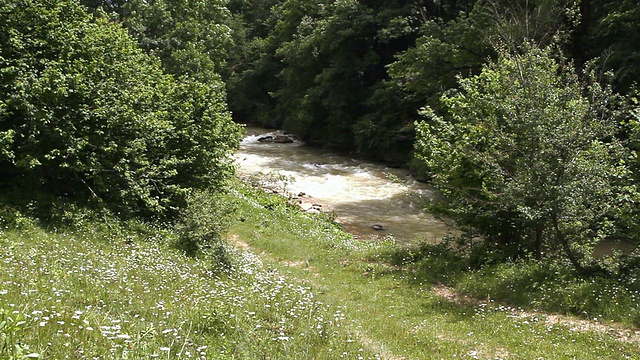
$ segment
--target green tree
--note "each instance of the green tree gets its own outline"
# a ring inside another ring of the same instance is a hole
[[[32,196],[34,191],[82,199],[91,198],[119,212],[163,216],[172,215],[184,202],[185,197],[193,188],[207,185],[218,186],[233,172],[228,158],[237,143],[239,128],[231,122],[224,103],[224,88],[220,83],[209,85],[184,78],[177,82],[173,76],[164,74],[158,60],[143,53],[135,41],[119,26],[104,18],[95,19],[75,0],[19,0],[0,4],[0,167],[3,173],[3,181],[10,185],[21,185]]]
[[[397,60],[389,66],[391,75],[408,96],[415,98],[423,105],[426,103],[435,108],[439,106],[439,99],[443,92],[457,86],[457,76],[467,77],[478,74],[486,60],[495,55],[494,44],[503,44],[515,49],[525,41],[532,41],[543,47],[560,38],[566,39],[568,30],[565,23],[566,1],[550,0],[513,1],[491,0],[475,2],[472,6],[460,7],[460,12],[450,18],[429,18],[421,25],[420,34],[415,46],[409,48],[398,56]]]
[[[229,107],[236,121],[261,125],[267,127],[281,127],[282,123],[275,115],[275,100],[271,94],[278,90],[279,82],[276,75],[282,70],[281,62],[275,58],[275,53],[284,35],[276,33],[277,14],[282,5],[280,1],[274,0],[254,1],[232,0],[228,6],[232,14],[229,24],[233,32],[233,44],[226,68],[223,74],[227,85]]]
[[[317,2],[305,0],[291,0],[284,3],[279,10],[278,19],[273,35],[273,39],[278,45],[275,56],[283,65],[278,75],[279,86],[272,95],[276,101],[276,116],[284,128],[302,137],[307,141],[322,144],[324,133],[324,127],[326,116],[326,110],[321,105],[322,97],[308,94],[316,85],[316,78],[322,71],[329,59],[320,52],[319,43],[322,39],[320,32],[320,23],[330,10],[325,7],[331,2]]]
[[[402,163],[410,152],[413,138],[411,131],[411,121],[407,122],[407,113],[415,113],[417,106],[408,106],[396,84],[389,81],[386,65],[394,61],[394,55],[410,46],[415,40],[420,6],[418,1],[395,1],[389,2],[367,1],[338,1],[321,4],[298,1],[290,1],[283,7],[282,20],[276,30],[287,34],[294,28],[296,32],[279,46],[276,55],[282,59],[283,68],[279,75],[280,84],[274,95],[277,101],[277,116],[281,119],[284,128],[295,133],[310,142],[347,150],[355,150],[361,155]],[[301,14],[297,9],[305,4],[308,10]]]
[[[568,22],[572,8],[568,0],[521,0],[515,1],[487,0],[455,3],[447,7],[456,11],[436,11],[432,13],[444,15],[428,17],[426,12],[421,12],[424,21],[420,28],[420,35],[415,44],[398,55],[388,67],[392,80],[400,90],[405,103],[416,104],[408,120],[413,121],[418,119],[418,109],[426,104],[438,112],[441,106],[440,98],[443,93],[458,86],[457,78],[477,75],[488,60],[496,56],[495,48],[498,43],[517,51],[519,45],[526,41],[532,41],[542,47],[555,41],[564,44],[568,41],[569,28]],[[418,177],[429,179],[428,171],[421,162],[412,161],[411,168]]]
[[[585,10],[585,33],[579,45],[584,53],[583,56],[588,59],[601,57],[605,69],[614,71],[615,76],[615,83],[621,91],[628,92],[637,82],[640,76],[640,0],[625,0],[605,1],[596,5],[593,0],[582,0],[582,5]]]
[[[422,16],[449,13],[458,1],[446,1],[439,5],[422,1],[326,1],[290,0],[276,4],[269,15],[264,11],[264,1],[259,2],[257,9],[241,10],[247,4],[239,0],[230,4],[235,15],[233,27],[246,35],[235,42],[241,45],[231,62],[231,74],[228,79],[231,107],[237,119],[273,127],[283,127],[311,143],[356,151],[361,155],[399,163],[406,161],[411,152],[413,137],[413,121],[417,115],[418,102],[404,96],[396,82],[390,81],[386,66],[395,60],[394,56],[414,43]]]
[[[134,38],[138,40],[139,45],[144,51],[161,59],[165,72],[182,76],[186,75],[204,82],[212,82],[219,81],[218,73],[223,69],[231,43],[231,32],[227,23],[230,15],[224,0],[156,0],[152,1],[140,0],[81,0],[84,4],[100,13],[109,15],[115,21],[122,24]]]
[[[585,88],[569,65],[563,66],[553,59],[551,50],[538,48],[528,43],[521,50],[520,54],[503,50],[496,61],[483,67],[481,74],[459,81],[461,90],[445,94],[442,99],[447,115],[441,118],[428,109],[423,112],[429,119],[418,124],[417,155],[428,165],[433,175],[433,182],[449,199],[442,207],[462,225],[478,230],[488,243],[499,243],[507,253],[518,255],[530,253],[540,258],[543,252],[564,254],[579,272],[585,272],[593,265],[591,256],[594,245],[601,240],[616,234],[615,220],[628,210],[633,189],[628,182],[628,152],[614,136],[618,133],[615,110],[615,98],[607,87],[602,87],[592,80]]]

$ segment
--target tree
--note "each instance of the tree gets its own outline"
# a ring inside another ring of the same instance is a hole
[[[610,90],[593,81],[584,86],[569,65],[562,66],[555,60],[549,48],[540,49],[527,42],[516,54],[503,49],[495,62],[485,65],[479,75],[459,80],[461,90],[444,94],[442,101],[447,114],[441,118],[428,109],[423,112],[428,119],[418,124],[417,154],[432,171],[434,185],[446,195],[449,201],[443,205],[445,211],[463,225],[474,228],[490,243],[500,243],[504,251],[516,255],[533,254],[539,259],[544,252],[563,253],[579,272],[586,272],[591,264],[590,256],[594,246],[600,240],[616,234],[615,220],[631,207],[629,194],[635,192],[627,181],[629,174],[627,163],[629,154],[615,136],[618,132],[615,111],[615,99]],[[593,74],[584,75],[593,80]]]
[[[32,197],[37,192],[97,201],[119,213],[170,216],[176,212],[192,189],[207,185],[218,186],[233,172],[228,158],[238,142],[239,130],[231,121],[224,102],[224,89],[221,83],[206,84],[185,78],[178,81],[171,75],[164,74],[157,58],[146,55],[121,27],[104,18],[94,19],[76,0],[19,0],[0,4],[0,169],[7,184],[24,186]]]
[[[82,0],[83,4],[96,11],[97,14],[108,14],[114,22],[121,23],[138,42],[140,48],[146,52],[160,58],[165,72],[181,76],[187,75],[204,82],[215,82],[220,80],[218,75],[223,68],[231,45],[230,29],[227,24],[230,15],[225,5],[227,1],[215,0],[156,0],[152,1],[140,0]]]
[[[277,90],[278,84],[277,74],[281,71],[281,63],[275,59],[275,52],[278,46],[278,42],[275,37],[270,35],[276,26],[276,12],[271,10],[278,6],[279,1],[273,0],[250,1],[246,0],[233,0],[227,5],[232,14],[229,20],[229,25],[232,30],[233,43],[223,76],[227,86],[229,107],[236,121],[257,124],[264,126],[274,127],[281,126],[274,114],[275,106],[275,101],[270,94]]]
[[[588,10],[586,16],[590,16],[590,22],[585,25],[584,33],[584,39],[582,39],[583,55],[588,58],[602,57],[603,67],[614,72],[616,85],[620,90],[628,93],[637,83],[640,73],[640,0],[611,0],[602,2],[597,5],[591,0],[581,0],[582,7]]]
[[[320,4],[300,0],[286,2],[282,9],[282,18],[273,34],[286,34],[295,29],[294,36],[280,38],[285,39],[278,48],[276,56],[282,59],[283,68],[279,75],[280,84],[273,95],[277,101],[276,113],[284,128],[297,134],[309,142],[346,150],[356,150],[361,156],[372,157],[396,163],[402,163],[408,159],[413,138],[411,131],[412,121],[407,120],[408,115],[416,112],[415,104],[407,105],[399,88],[389,78],[386,66],[393,61],[396,54],[414,43],[419,21],[417,14],[420,1],[392,1],[388,2],[372,1],[339,1]],[[307,10],[301,14],[300,8]]]
[[[279,23],[278,32],[286,33],[287,28],[293,24],[296,28],[295,36],[290,40],[282,43],[275,54],[282,59],[285,66],[279,74],[280,86],[274,95],[277,102],[276,109],[284,128],[295,133],[311,143],[322,144],[343,149],[348,148],[353,137],[351,127],[359,109],[364,93],[361,70],[367,61],[366,56],[371,54],[365,29],[371,21],[371,15],[365,7],[355,1],[348,1],[322,4],[306,1],[289,1],[283,9],[283,22]],[[309,9],[301,14],[300,9]]]
[[[559,37],[564,39],[568,30],[563,22],[567,7],[566,0],[521,0],[515,1],[490,0],[477,2],[458,7],[459,13],[449,18],[429,18],[423,23],[415,46],[409,48],[398,56],[396,61],[389,65],[389,71],[393,78],[408,96],[418,99],[424,106],[425,102],[434,108],[439,106],[438,100],[445,90],[457,87],[456,76],[465,77],[478,74],[482,67],[489,57],[495,56],[494,44],[502,44],[515,50],[523,41],[532,41],[541,46],[546,46]]]
[[[447,1],[440,4],[415,0],[401,1],[325,1],[289,0],[272,7],[270,16],[264,10],[266,1],[260,1],[256,10],[240,11],[246,4],[239,0],[231,3],[235,15],[233,25],[248,37],[236,40],[240,56],[232,58],[228,81],[231,107],[237,119],[272,127],[281,127],[298,135],[307,142],[356,152],[362,155],[401,164],[410,158],[413,139],[413,121],[417,115],[418,104],[411,98],[406,98],[395,81],[390,81],[386,66],[395,60],[395,55],[414,44],[423,14],[450,13],[459,1]]]

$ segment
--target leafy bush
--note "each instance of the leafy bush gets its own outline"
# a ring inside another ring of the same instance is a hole
[[[102,18],[94,18],[75,0],[19,0],[0,4],[0,167],[7,185],[22,184],[25,189],[82,199],[90,199],[117,212],[161,216],[171,216],[183,205],[190,188],[209,184],[216,186],[233,171],[227,157],[237,144],[239,128],[233,124],[225,108],[223,86],[219,83],[204,84],[186,77],[177,79],[163,73],[159,60],[143,53],[135,41],[121,27]]]
[[[227,201],[223,195],[214,193],[205,190],[196,192],[187,198],[188,204],[184,210],[176,227],[178,235],[178,246],[188,254],[193,255],[204,253],[213,257],[214,264],[223,267],[230,265],[226,253],[224,243],[222,237],[233,219],[233,215],[235,212],[235,203]]]
[[[33,218],[24,215],[19,209],[8,206],[0,206],[0,228],[9,228],[24,229],[32,227],[36,223]]]
[[[448,196],[448,201],[442,205],[459,223],[474,229],[489,241],[502,244],[504,249],[518,256],[530,254],[540,259],[543,254],[563,254],[579,272],[588,273],[592,264],[590,256],[596,244],[602,239],[618,235],[620,230],[614,222],[632,209],[636,191],[630,182],[630,171],[626,164],[630,155],[619,139],[615,96],[610,88],[597,84],[594,74],[583,74],[590,83],[585,84],[571,68],[557,62],[551,49],[540,49],[531,44],[526,44],[516,53],[504,49],[495,62],[484,67],[480,75],[459,81],[461,89],[443,96],[442,101],[448,112],[444,117],[437,116],[431,109],[423,111],[428,120],[418,123],[417,154],[431,170],[434,185]]]
[[[29,352],[29,346],[20,342],[20,333],[24,331],[25,325],[27,319],[19,312],[10,312],[8,309],[0,308],[0,357],[9,360],[16,360],[40,358],[40,354],[33,352]]]

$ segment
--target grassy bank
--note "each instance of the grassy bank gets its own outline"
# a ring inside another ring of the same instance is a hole
[[[406,258],[399,262],[407,252],[399,249],[391,242],[362,243],[351,240],[349,236],[321,219],[307,217],[283,206],[266,209],[246,204],[239,209],[245,222],[234,227],[231,231],[264,259],[289,277],[310,285],[325,303],[342,304],[350,330],[363,346],[385,358],[428,359],[452,358],[515,359],[614,359],[635,358],[639,356],[638,343],[621,341],[607,333],[589,327],[576,332],[570,318],[567,322],[548,321],[556,316],[526,312],[516,306],[502,305],[493,301],[465,301],[442,292],[439,279],[448,278],[445,272],[455,269],[460,263],[451,262],[429,272],[425,258]],[[468,285],[484,281],[459,270],[458,274],[468,274]],[[445,259],[431,259],[443,263]]]
[[[276,269],[264,265],[258,257],[248,252],[229,252],[232,268],[221,273],[206,257],[191,258],[172,247],[176,237],[171,231],[153,228],[144,224],[102,226],[89,223],[87,228],[75,231],[45,230],[24,221],[20,229],[5,229],[0,232],[0,323],[6,324],[0,328],[0,359],[22,358],[27,355],[48,359],[172,359],[176,358],[225,359],[278,359],[331,358],[333,353],[359,354],[358,346],[348,341],[348,336],[339,326],[344,320],[339,307],[325,304],[317,300],[308,286],[287,278]]]
[[[389,262],[402,266],[415,277],[414,283],[424,282],[445,284],[453,288],[458,292],[480,299],[489,299],[530,310],[538,310],[575,316],[601,323],[618,322],[633,328],[640,328],[640,285],[637,280],[638,273],[633,272],[622,274],[616,278],[597,276],[586,278],[579,278],[568,263],[541,261],[526,259],[510,262],[494,264],[488,264],[470,271],[469,259],[456,254],[442,246],[424,245],[415,249],[401,251],[390,254]]]
[[[360,243],[322,216],[308,216],[288,206],[281,198],[242,187],[225,200],[237,204],[234,223],[228,233],[228,242],[240,250],[228,250],[231,268],[223,271],[208,256],[188,257],[174,247],[177,237],[175,231],[137,222],[119,223],[107,219],[80,221],[74,230],[45,229],[25,217],[0,232],[0,323],[7,322],[0,332],[0,359],[35,353],[41,358],[116,359],[191,358],[214,359],[475,359],[623,359],[640,357],[639,343],[622,340],[610,333],[590,328],[575,330],[570,323],[547,321],[551,316],[530,313],[491,301],[467,301],[442,291],[441,280],[454,279],[461,290],[482,280],[462,271],[444,274],[456,268],[453,263],[417,250],[411,255],[396,248],[392,241]],[[508,287],[507,281],[489,286]]]

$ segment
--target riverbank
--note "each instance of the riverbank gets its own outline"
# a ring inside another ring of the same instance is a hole
[[[235,249],[227,249],[231,267],[224,271],[208,256],[188,257],[174,247],[175,231],[133,221],[124,223],[76,212],[76,230],[45,230],[26,217],[0,232],[0,260],[7,271],[0,273],[0,303],[4,318],[14,320],[2,330],[9,345],[22,344],[43,358],[108,358],[295,359],[437,359],[445,358],[512,359],[612,359],[639,358],[640,351],[633,328],[612,324],[604,317],[598,321],[608,329],[575,325],[580,319],[529,311],[492,299],[468,300],[453,286],[443,286],[443,281],[465,273],[461,270],[448,276],[456,263],[427,249],[401,250],[392,241],[360,242],[323,216],[309,215],[289,205],[282,197],[241,185],[225,197],[225,202],[235,204],[235,220],[226,237]],[[508,292],[507,283],[500,285]]]
[[[316,216],[309,216],[284,205],[276,211],[258,212],[259,226],[252,229],[250,220],[233,228],[235,244],[258,253],[277,268],[320,291],[318,297],[329,303],[344,304],[346,313],[359,333],[366,335],[373,348],[387,350],[385,358],[430,359],[460,357],[476,358],[544,358],[553,359],[574,358],[613,359],[639,356],[638,329],[633,314],[640,314],[633,290],[624,288],[623,284],[594,279],[582,280],[572,277],[569,271],[560,267],[543,268],[534,264],[512,264],[473,272],[465,268],[465,261],[437,246],[427,245],[410,249],[399,248],[392,242],[356,242],[337,227]],[[344,239],[338,244],[326,240],[331,236]],[[295,221],[298,225],[285,225],[284,218]],[[257,210],[249,208],[242,215],[252,214]],[[316,233],[319,223],[324,229],[324,233]],[[554,312],[546,313],[539,310],[546,307]],[[574,306],[581,302],[580,311]],[[477,285],[476,293],[470,288]],[[268,195],[276,201],[278,196]],[[530,302],[523,301],[531,295]]]

